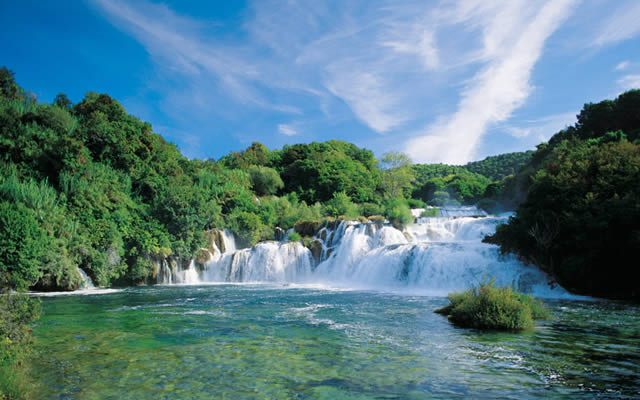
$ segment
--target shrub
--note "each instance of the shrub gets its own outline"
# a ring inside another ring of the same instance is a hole
[[[401,230],[409,223],[413,222],[413,216],[409,207],[405,199],[400,197],[396,197],[388,200],[385,205],[385,215],[394,227]]]
[[[367,216],[383,214],[384,212],[384,207],[378,204],[372,203],[364,203],[360,204],[360,210],[362,215]]]
[[[288,234],[288,240],[292,242],[300,241],[302,240],[302,236],[298,233],[294,231]]]
[[[20,203],[14,204],[7,202],[0,202],[0,287],[5,286],[22,289],[27,289],[37,281],[42,275],[42,264],[47,252],[49,238],[32,211]]]
[[[268,227],[262,224],[260,219],[257,215],[250,213],[241,211],[239,212],[234,212],[229,218],[229,227],[235,235],[241,247],[250,247],[254,245],[262,239],[270,238],[273,237],[273,231]]]
[[[435,217],[439,216],[439,212],[438,208],[434,207],[429,207],[431,208],[427,208],[421,213],[420,217]]]
[[[276,193],[276,192],[284,187],[284,183],[277,171],[271,168],[260,166],[252,166],[249,170],[249,176],[254,190],[261,195],[271,195]]]
[[[535,325],[535,320],[550,319],[549,312],[540,301],[530,296],[515,292],[511,287],[496,287],[492,281],[461,293],[456,292],[447,296],[451,304],[434,311],[447,316],[455,325],[466,328],[512,330],[520,330],[530,328]]]
[[[344,192],[338,192],[333,194],[333,198],[326,202],[325,205],[326,215],[332,216],[334,217],[343,216],[347,219],[354,219],[358,217],[359,213],[358,206],[352,202],[350,197]]]
[[[410,208],[425,208],[426,203],[423,200],[419,199],[409,198],[407,201]]]

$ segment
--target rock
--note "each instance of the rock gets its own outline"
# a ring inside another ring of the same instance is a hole
[[[311,220],[307,221],[297,221],[293,229],[302,236],[307,236],[312,237],[322,228],[323,222],[321,221],[316,221]]]
[[[226,249],[224,242],[223,232],[218,229],[214,229],[209,232],[209,249],[212,253],[216,247],[221,253],[225,253]]]
[[[200,248],[196,253],[195,262],[196,267],[201,271],[203,270],[205,265],[213,256],[213,252],[212,252],[207,249]]]
[[[283,241],[287,236],[287,232],[283,229],[279,227],[276,227],[274,231],[274,239],[277,241]]]
[[[322,242],[318,240],[313,240],[308,247],[312,255],[316,265],[320,263],[321,259],[322,251],[323,249]]]

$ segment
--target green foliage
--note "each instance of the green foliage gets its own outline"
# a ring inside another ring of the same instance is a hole
[[[264,224],[270,226],[277,226],[285,230],[293,227],[297,221],[306,220],[320,220],[324,214],[322,205],[319,203],[309,206],[303,201],[299,201],[295,192],[283,197],[276,197],[274,196],[261,199],[259,213],[261,219]]]
[[[405,153],[387,152],[382,156],[378,166],[381,171],[382,182],[385,192],[385,197],[389,198],[397,196],[402,194],[410,188],[415,178],[415,172],[410,168],[411,162],[410,158]]]
[[[25,372],[24,363],[31,350],[33,339],[31,333],[31,326],[40,316],[40,301],[19,293],[12,294],[7,291],[0,291],[0,398],[17,399],[26,397],[29,383]]]
[[[525,165],[530,161],[533,155],[534,151],[528,151],[524,152],[518,152],[502,154],[497,156],[490,156],[481,161],[469,162],[464,167],[470,172],[482,175],[493,181],[499,181],[510,175],[514,175]]]
[[[413,198],[422,200],[428,204],[438,206],[442,206],[466,204],[473,204],[483,197],[487,187],[492,183],[489,179],[479,174],[468,171],[465,167],[451,166],[440,164],[433,164],[431,165],[416,165],[412,166],[416,175],[416,183],[413,189],[412,196]]]
[[[302,236],[298,233],[294,231],[288,234],[288,240],[293,242],[302,240]]]
[[[325,203],[325,214],[334,217],[343,216],[349,219],[354,219],[358,217],[360,213],[357,205],[353,203],[348,195],[344,192],[338,192],[333,194],[333,198]]]
[[[548,160],[545,168],[538,171],[525,201],[508,224],[498,227],[496,233],[485,240],[501,245],[501,251],[515,253],[548,272],[565,287],[578,293],[617,298],[639,298],[640,292],[631,277],[635,275],[636,264],[628,252],[640,248],[640,146],[626,142],[591,145],[574,139],[557,145]]]
[[[439,212],[438,208],[434,207],[429,207],[431,208],[427,208],[421,213],[420,217],[437,217],[439,216]]]
[[[390,199],[385,202],[385,211],[384,215],[395,228],[402,230],[407,224],[412,223],[414,219],[410,209],[407,202],[405,198],[399,197],[395,197]]]
[[[448,316],[453,323],[464,328],[510,330],[520,330],[530,328],[535,325],[535,320],[550,319],[550,314],[540,301],[530,296],[515,292],[511,287],[496,287],[492,281],[461,293],[453,293],[448,295],[449,305],[435,311]]]
[[[372,202],[378,198],[378,188],[381,182],[379,170],[376,168],[377,162],[369,150],[361,149],[352,144],[336,140],[332,140],[324,143],[298,144],[291,146],[286,146],[278,153],[278,161],[274,163],[274,167],[280,171],[285,184],[285,192],[296,192],[301,199],[309,203],[322,202],[332,199],[334,193],[345,192],[355,203]]]
[[[273,230],[262,223],[258,215],[242,211],[232,213],[229,217],[229,222],[230,228],[237,236],[237,238],[241,247],[249,247],[254,245],[261,240],[273,238]]]
[[[365,203],[359,204],[360,210],[362,215],[364,216],[368,216],[379,215],[384,213],[384,207],[380,204],[366,202],[368,203]]]
[[[274,194],[279,190],[283,188],[284,184],[278,173],[272,168],[260,166],[252,166],[249,170],[249,174],[252,186],[255,192],[260,195],[270,195]]]
[[[416,199],[410,198],[407,200],[409,207],[413,209],[416,208],[424,208],[426,207],[426,203],[420,199]]]
[[[544,169],[556,152],[556,148],[566,141],[577,143],[591,140],[591,144],[602,144],[606,142],[619,142],[625,134],[628,141],[634,143],[640,142],[640,99],[640,90],[636,89],[623,93],[614,100],[607,100],[597,103],[589,103],[585,105],[577,117],[577,122],[573,125],[556,133],[547,143],[539,144],[529,163],[522,167],[514,177],[504,179],[502,194],[495,199],[500,201],[504,209],[514,209],[525,201],[528,192],[539,170]]]
[[[0,205],[0,286],[25,289],[36,283],[43,273],[41,265],[47,253],[48,237],[46,233],[41,227],[34,213],[21,203],[10,203],[4,200]]]

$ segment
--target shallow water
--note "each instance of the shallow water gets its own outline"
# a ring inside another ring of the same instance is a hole
[[[350,399],[499,398],[503,399],[552,398],[640,398],[640,306],[604,301],[546,300],[556,319],[523,333],[488,333],[456,328],[433,310],[448,303],[443,297],[411,296],[386,293],[272,285],[215,285],[207,286],[165,286],[143,287],[98,295],[43,297],[44,316],[35,331],[38,352],[33,366],[34,381],[41,384],[34,389],[34,399],[209,399],[213,398],[328,399]]]

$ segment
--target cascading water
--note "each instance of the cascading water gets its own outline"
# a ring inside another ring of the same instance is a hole
[[[403,233],[387,224],[380,226],[370,223],[343,222],[333,228],[324,227],[314,238],[321,249],[314,260],[312,253],[299,242],[263,242],[249,249],[236,250],[233,234],[224,231],[222,249],[215,246],[208,261],[198,269],[193,260],[186,269],[179,269],[180,263],[172,268],[164,260],[159,268],[158,283],[243,282],[320,283],[332,286],[358,288],[377,288],[418,291],[435,294],[445,294],[455,290],[461,290],[492,279],[499,285],[512,285],[520,290],[544,297],[562,297],[568,294],[560,286],[550,287],[548,277],[535,267],[526,266],[513,257],[500,257],[496,246],[482,243],[482,237],[494,233],[497,225],[506,222],[508,216],[489,216],[474,207],[442,208],[440,217],[418,218],[417,223],[409,226]]]
[[[82,289],[87,289],[92,290],[90,289],[95,289],[93,282],[89,276],[87,275],[85,271],[78,267],[78,271],[81,277],[83,282],[82,287]]]

